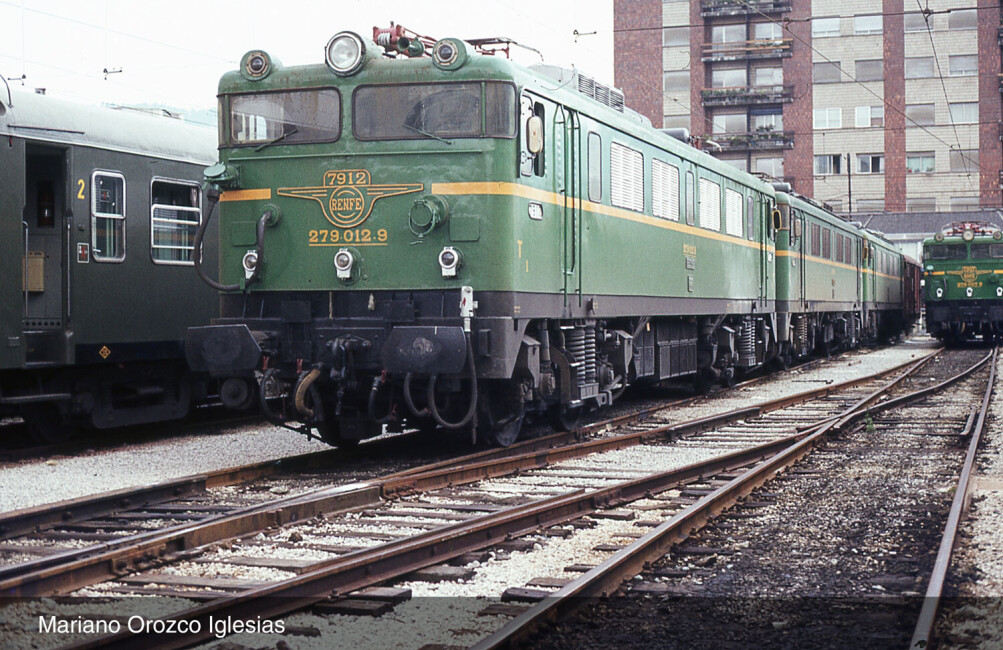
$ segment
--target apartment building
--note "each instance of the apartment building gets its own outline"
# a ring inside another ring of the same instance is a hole
[[[627,104],[648,116],[656,126],[688,128],[700,147],[740,168],[792,183],[796,191],[826,201],[834,210],[845,213],[966,211],[1001,207],[1001,7],[996,0],[614,0],[615,84],[624,90]]]

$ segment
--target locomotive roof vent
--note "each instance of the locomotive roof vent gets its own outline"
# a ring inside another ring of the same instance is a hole
[[[531,70],[548,77],[563,85],[573,85],[582,94],[594,99],[600,103],[620,112],[626,112],[623,92],[618,89],[609,87],[578,71],[545,64],[535,64],[530,66]]]

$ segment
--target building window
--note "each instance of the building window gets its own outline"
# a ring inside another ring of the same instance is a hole
[[[195,235],[201,222],[201,190],[199,184],[154,180],[151,187],[151,255],[154,263],[194,265],[193,255]]]
[[[683,71],[668,71],[663,74],[663,84],[664,92],[686,92],[688,95],[690,88],[690,73],[687,69]]]
[[[781,25],[775,22],[759,22],[753,24],[754,36],[755,40],[781,40],[783,37],[783,30]]]
[[[857,172],[861,174],[876,174],[883,173],[884,169],[884,154],[857,154],[858,167]]]
[[[904,32],[923,32],[927,31],[927,23],[923,14],[919,12],[908,12],[903,15],[904,21]],[[930,16],[931,22],[934,16]]]
[[[652,159],[652,207],[654,216],[678,221],[680,213],[679,196],[679,168],[657,159]]]
[[[934,152],[920,152],[918,153],[907,153],[906,158],[906,169],[907,173],[931,173],[935,171],[935,156]]]
[[[690,32],[689,27],[667,27],[662,30],[663,40],[663,47],[690,47]]]
[[[841,108],[815,108],[813,114],[813,128],[818,129],[826,129],[841,128]]]
[[[951,211],[975,211],[980,209],[980,204],[978,196],[972,197],[950,197],[950,207]]]
[[[950,171],[953,172],[965,173],[978,172],[979,168],[979,150],[952,150],[950,153]]]
[[[819,62],[813,64],[813,81],[816,83],[836,83],[840,81],[841,77],[838,62]]]
[[[721,157],[718,159],[722,162],[732,166],[741,171],[746,172],[748,171],[747,159],[743,157],[739,158],[733,158]]]
[[[827,154],[825,155],[818,155],[814,156],[814,174],[819,175],[840,174],[841,170],[842,154]]]
[[[746,113],[728,113],[726,114],[715,114],[712,118],[712,133],[716,135],[746,133],[748,130],[748,118]]]
[[[883,29],[883,24],[882,15],[862,15],[854,17],[854,31],[855,35],[862,35],[881,34]]]
[[[779,179],[784,177],[783,157],[764,157],[754,159],[754,169],[755,173],[763,174],[770,177]]]
[[[122,262],[125,258],[125,179],[122,174],[113,172],[95,172],[92,177],[91,215],[92,227],[92,242],[91,246],[93,259],[97,262]]]
[[[667,115],[663,116],[663,128],[684,128],[689,129],[691,126],[691,118],[689,114],[683,115]]]
[[[905,79],[933,78],[935,67],[934,57],[914,57],[905,59]]]
[[[933,197],[920,197],[918,198],[907,198],[906,203],[906,212],[936,212],[936,199]]]
[[[839,36],[840,32],[840,18],[835,17],[829,18],[816,18],[812,20],[812,38]]]
[[[883,79],[883,60],[858,60],[855,64],[855,76],[857,81],[878,81]]]
[[[907,104],[905,108],[906,126],[925,126],[935,124],[935,105],[931,103],[929,104]]]
[[[776,113],[756,114],[751,115],[752,123],[752,130],[759,132],[776,132],[783,131],[783,116],[781,111]]]
[[[781,86],[783,83],[783,71],[782,67],[760,67],[753,70],[754,85],[759,87],[766,86]]]
[[[746,87],[748,85],[747,81],[746,68],[736,68],[734,69],[715,69],[712,73],[711,80],[713,88]]]
[[[875,213],[884,211],[884,199],[858,199],[856,202],[856,208],[858,212],[867,213]]]
[[[739,43],[747,40],[747,32],[745,23],[740,24],[720,25],[713,26],[711,31],[712,43],[718,44],[731,43]]]
[[[949,57],[949,76],[974,76],[978,74],[978,59],[977,55],[953,55]]]
[[[951,120],[953,124],[961,124],[978,123],[979,119],[979,106],[978,102],[962,102],[958,103],[950,103],[949,108]]]
[[[721,188],[719,184],[708,179],[704,178],[699,178],[699,225],[703,228],[716,231],[720,231],[721,227]]]
[[[614,206],[625,208],[640,212],[644,211],[644,188],[643,155],[639,152],[616,142],[611,143],[610,164],[611,201]]]
[[[884,106],[858,106],[855,110],[855,126],[859,128],[876,127],[880,127],[884,125]]]
[[[961,30],[976,29],[978,25],[977,9],[953,9],[949,11],[948,20],[948,30]]]

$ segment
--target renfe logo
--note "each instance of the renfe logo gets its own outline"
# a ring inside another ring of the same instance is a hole
[[[424,188],[423,184],[398,184],[372,185],[368,170],[330,170],[325,173],[322,187],[278,188],[277,194],[288,197],[313,199],[320,204],[325,218],[334,226],[345,229],[356,227],[367,219],[376,200],[384,197],[419,192]]]

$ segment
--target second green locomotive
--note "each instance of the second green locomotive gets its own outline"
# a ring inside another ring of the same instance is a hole
[[[998,339],[1003,333],[1003,231],[986,222],[956,222],[945,226],[941,231],[923,242],[925,287],[924,294],[927,329],[930,335],[949,343],[957,343],[979,337],[985,340]]]

